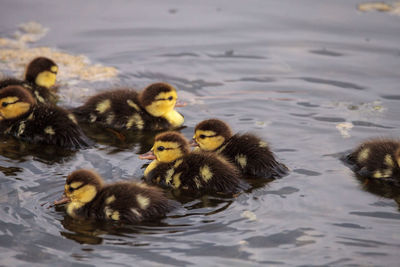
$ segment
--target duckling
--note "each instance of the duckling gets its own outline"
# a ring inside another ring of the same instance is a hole
[[[205,152],[189,152],[190,147],[188,142],[181,133],[168,131],[160,134],[155,137],[154,145],[151,151],[140,156],[141,159],[154,159],[145,170],[144,175],[146,181],[166,187],[176,189],[181,189],[192,194],[201,193],[212,193],[235,194],[246,188],[246,184],[240,178],[240,173],[234,165],[230,163],[223,157],[216,154]]]
[[[172,85],[165,83],[154,83],[145,88],[141,93],[127,89],[122,89],[100,93],[88,99],[84,105],[73,110],[80,120],[91,123],[98,123],[118,129],[158,130],[180,127],[184,121],[184,117],[173,108],[176,106],[177,96],[176,90]]]
[[[354,172],[363,177],[374,178],[389,178],[400,179],[400,141],[392,139],[372,139],[362,143],[351,153],[347,157],[345,161],[353,166]]]
[[[141,183],[127,182],[119,182],[112,184],[104,185],[103,180],[96,172],[89,170],[81,169],[73,172],[67,177],[65,187],[63,198],[53,203],[57,205],[68,203],[66,206],[66,211],[69,216],[76,219],[91,219],[107,221],[118,221],[124,223],[136,223],[164,216],[170,211],[177,207],[175,202],[166,198],[162,191],[158,188]]]
[[[288,172],[288,168],[283,164],[278,162],[269,148],[267,143],[263,141],[257,136],[250,134],[237,134],[233,135],[229,126],[223,121],[216,119],[210,119],[200,122],[195,128],[195,133],[193,138],[192,145],[196,146],[198,145],[201,150],[215,152],[224,156],[235,164],[244,176],[272,178],[278,178],[283,176]]]
[[[50,89],[55,85],[57,72],[58,72],[58,67],[56,63],[50,59],[45,57],[37,57],[30,62],[27,67],[25,75],[25,80],[20,80],[13,78],[7,78],[1,81],[0,82],[0,88],[4,88],[10,85],[19,85],[29,90],[39,103],[50,103],[55,104],[58,99],[57,95]]]
[[[45,104],[41,105],[37,105],[36,101],[28,90],[20,86],[9,86],[0,90],[0,133],[13,136],[18,139],[32,143],[41,144],[57,145],[66,148],[70,148],[74,149],[89,146],[88,140],[83,134],[73,114],[59,107]]]

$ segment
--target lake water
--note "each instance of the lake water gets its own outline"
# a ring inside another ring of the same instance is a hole
[[[236,132],[254,132],[267,141],[279,159],[292,170],[285,178],[260,185],[234,199],[219,198],[208,196],[183,202],[182,207],[160,222],[134,226],[94,225],[71,220],[62,209],[48,208],[47,203],[61,196],[66,175],[79,168],[94,168],[109,182],[124,180],[140,181],[143,163],[137,156],[151,147],[153,133],[133,134],[124,143],[107,133],[91,133],[99,143],[96,147],[74,153],[58,151],[56,157],[52,148],[37,148],[6,138],[1,139],[0,158],[0,265],[15,266],[47,265],[68,266],[118,265],[123,266],[185,265],[211,266],[286,266],[339,265],[398,266],[400,258],[400,190],[366,181],[358,180],[339,159],[342,154],[371,137],[398,137],[400,125],[400,16],[387,12],[361,12],[357,10],[358,1],[348,0],[326,1],[309,0],[295,1],[122,1],[38,1],[2,0],[0,4],[0,37],[10,37],[20,23],[35,21],[50,29],[47,34],[29,47],[44,46],[74,55],[84,54],[91,62],[118,68],[118,78],[99,82],[60,80],[61,106],[76,106],[82,103],[84,96],[121,85],[142,88],[152,82],[165,81],[177,86],[179,97],[189,105],[178,110],[186,116],[184,135],[191,139],[194,126],[203,119],[217,117],[227,121]]]

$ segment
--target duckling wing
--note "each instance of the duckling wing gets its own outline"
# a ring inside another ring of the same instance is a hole
[[[288,168],[283,164],[277,161],[266,142],[262,141],[259,137],[251,134],[236,134],[229,140],[222,152],[222,154],[234,162],[244,175],[255,177],[276,178],[280,178],[288,173]]]

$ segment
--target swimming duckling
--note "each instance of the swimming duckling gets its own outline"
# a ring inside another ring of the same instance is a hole
[[[32,143],[56,145],[66,148],[79,148],[88,146],[87,139],[83,134],[75,119],[74,115],[62,108],[45,104],[41,105],[37,105],[35,100],[29,91],[22,87],[14,85],[15,86],[9,86],[0,90],[0,133],[13,136],[18,139]]]
[[[350,164],[352,164],[356,173],[363,177],[374,178],[391,178],[400,179],[400,141],[391,139],[372,139],[361,144],[350,154],[347,156],[346,161]]]
[[[41,57],[37,57],[30,62],[27,67],[25,75],[25,80],[21,80],[13,78],[7,78],[1,81],[0,82],[0,88],[4,88],[10,85],[19,85],[29,90],[36,99],[38,103],[56,103],[58,99],[57,95],[50,89],[55,85],[58,68],[57,64],[49,58]]]
[[[72,217],[78,219],[92,219],[110,221],[117,221],[125,223],[136,223],[164,216],[170,211],[176,207],[176,203],[174,201],[167,199],[159,188],[153,187],[142,183],[126,182],[119,182],[112,184],[104,185],[103,180],[96,172],[88,170],[82,169],[72,172],[67,178],[63,198],[53,203],[56,205],[67,203],[66,210],[67,214]]]
[[[195,128],[195,134],[193,138],[192,144],[200,146],[200,150],[216,152],[224,156],[228,159],[235,163],[238,169],[246,176],[272,178],[278,178],[284,176],[288,171],[287,167],[283,164],[278,162],[269,148],[267,143],[263,141],[259,138],[251,134],[237,134],[233,135],[229,126],[223,121],[216,119],[211,119],[200,122]]]
[[[145,88],[141,93],[127,89],[122,89],[100,93],[90,98],[84,105],[73,110],[79,119],[91,123],[98,123],[118,129],[156,130],[167,129],[180,127],[184,121],[184,117],[173,108],[176,106],[177,96],[176,90],[172,85],[165,83],[154,83]]]
[[[140,156],[141,159],[154,159],[146,169],[144,173],[146,181],[166,187],[177,189],[181,189],[191,193],[217,193],[234,194],[239,192],[245,188],[245,183],[240,180],[240,173],[235,166],[222,157],[216,154],[205,152],[189,152],[190,147],[188,142],[183,135],[177,132],[165,132],[156,136],[153,148],[150,152]]]

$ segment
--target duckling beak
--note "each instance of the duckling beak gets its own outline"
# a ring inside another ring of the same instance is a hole
[[[175,107],[184,107],[188,104],[187,103],[180,100],[177,100],[176,105],[175,103]]]
[[[191,147],[195,147],[199,146],[199,145],[194,138],[189,142],[189,144]]]
[[[71,199],[64,194],[63,194],[62,198],[58,200],[54,201],[54,205],[59,205],[67,203],[71,201]]]
[[[139,154],[139,159],[144,159],[155,160],[156,158],[155,154],[152,152],[154,151],[150,151],[144,154],[140,155]]]

